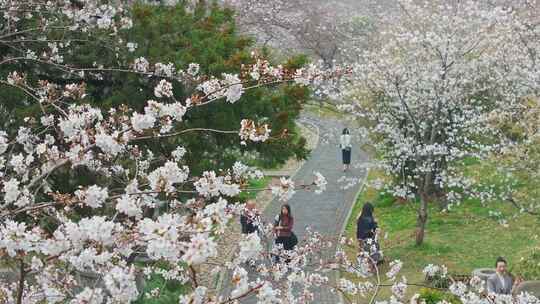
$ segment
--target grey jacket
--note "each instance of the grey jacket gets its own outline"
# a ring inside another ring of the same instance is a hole
[[[502,278],[504,282],[504,287],[502,281],[497,273],[493,273],[487,280],[487,289],[488,293],[505,294],[511,294],[513,285],[513,280],[511,276],[507,274],[503,275]]]

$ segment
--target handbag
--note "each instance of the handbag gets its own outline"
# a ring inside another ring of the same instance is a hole
[[[290,243],[292,246],[293,247],[297,245],[298,243],[298,239],[296,235],[291,230]]]

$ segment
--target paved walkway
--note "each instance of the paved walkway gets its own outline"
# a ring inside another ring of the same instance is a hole
[[[359,150],[359,138],[355,137],[354,130],[351,129],[353,144],[351,170],[347,172],[342,172],[341,153],[339,146],[339,137],[343,128],[347,126],[346,122],[327,119],[322,120],[312,116],[302,116],[301,122],[309,125],[316,126],[319,130],[319,143],[305,163],[292,179],[298,183],[313,181],[313,171],[318,171],[326,177],[328,183],[326,191],[321,194],[307,191],[297,191],[289,202],[295,222],[294,231],[300,243],[304,237],[305,227],[310,226],[316,231],[324,235],[335,236],[339,234],[351,208],[355,197],[366,174],[366,169],[360,168],[361,164],[367,161],[367,156]],[[328,288],[322,288],[315,291],[315,303],[325,303],[334,304],[339,302],[339,297],[330,292]],[[270,222],[278,212],[282,202],[274,199],[264,211],[265,221]],[[224,280],[223,294],[230,293],[230,273]],[[239,303],[256,303],[255,295],[243,300]]]

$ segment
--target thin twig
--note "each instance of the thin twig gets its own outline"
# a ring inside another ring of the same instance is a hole
[[[512,197],[508,197],[507,200],[509,202],[515,207],[521,211],[522,211],[531,215],[539,215],[539,213],[537,212],[532,211],[519,205]]]
[[[176,136],[182,134],[189,132],[200,131],[204,131],[217,133],[228,134],[238,134],[238,131],[233,130],[231,131],[220,130],[207,128],[190,128],[192,129],[188,129],[177,132],[161,135],[153,136],[144,136],[135,138],[129,141],[134,141],[148,139],[157,139]]]

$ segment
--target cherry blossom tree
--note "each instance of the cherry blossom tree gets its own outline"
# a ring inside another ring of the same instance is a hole
[[[538,100],[538,89],[540,85],[539,63],[540,37],[540,15],[538,10],[540,3],[536,1],[518,1],[508,4],[508,9],[513,13],[514,29],[513,42],[507,52],[513,55],[504,57],[504,63],[516,73],[520,83],[526,86],[530,92],[528,96],[521,99],[516,110],[509,113],[503,113],[492,122],[511,140],[511,144],[505,147],[498,159],[498,168],[506,179],[507,186],[505,198],[522,212],[533,214],[538,214],[539,203],[537,199],[539,190],[534,185],[538,183],[539,161],[539,139],[538,122],[540,118],[540,106]]]
[[[220,77],[222,73],[238,73],[242,64],[252,64],[254,59],[250,55],[254,47],[250,39],[238,34],[232,12],[215,5],[197,4],[191,13],[184,4],[175,7],[146,5],[137,2],[131,9],[133,27],[119,32],[113,37],[97,32],[85,34],[92,37],[81,37],[80,33],[67,31],[62,33],[64,41],[71,41],[70,52],[61,52],[64,62],[76,62],[82,66],[126,67],[138,57],[144,57],[148,62],[164,61],[164,70],[174,65],[187,66],[192,62],[203,62],[200,73],[208,76]],[[271,125],[274,134],[284,134],[261,145],[240,145],[234,135],[205,133],[187,134],[179,138],[157,141],[146,141],[155,153],[169,153],[180,143],[187,149],[185,158],[193,171],[199,174],[209,166],[208,162],[197,160],[197,155],[204,153],[213,160],[212,166],[231,167],[238,155],[244,155],[244,161],[249,162],[256,154],[257,162],[263,165],[284,163],[292,155],[302,159],[307,153],[302,140],[295,140],[299,136],[293,126],[294,120],[299,114],[301,106],[309,95],[309,89],[292,84],[257,88],[242,96],[243,102],[227,106],[218,104],[213,107],[200,108],[187,114],[189,118],[180,128],[193,128],[202,127],[218,129],[228,128],[230,122],[238,126],[242,118],[264,119]],[[100,78],[85,75],[86,102],[101,107],[119,106],[124,104],[138,111],[143,109],[147,100],[154,98],[153,88],[162,78],[149,76],[144,77],[128,76],[124,73],[112,71],[100,74]],[[35,116],[40,110],[38,104],[27,103],[19,90],[4,86],[0,96],[0,107],[6,109],[3,129],[15,129],[22,118]],[[64,84],[69,82],[69,78],[58,78],[58,71],[37,62],[27,61],[26,77],[39,79]],[[177,98],[189,97],[190,90],[183,90],[186,84],[170,79]],[[279,62],[290,68],[302,66],[303,59],[298,56]],[[17,48],[5,48],[5,56],[16,56],[21,54]],[[0,74],[5,76],[15,68],[5,65]],[[36,33],[26,40],[37,40],[40,34]],[[71,176],[70,181],[76,182],[72,176],[80,172],[65,172]],[[202,145],[199,139],[202,135],[208,144]],[[175,36],[170,34],[170,28],[177,29]],[[80,76],[71,76],[75,81]],[[178,45],[184,46],[179,52]]]
[[[231,0],[223,2],[237,11],[239,25],[247,32],[254,35],[262,44],[273,46],[280,50],[290,50],[298,52],[306,52],[318,60],[322,60],[325,65],[332,66],[337,61],[343,58],[343,51],[352,44],[354,34],[359,42],[359,34],[364,33],[366,24],[352,18],[354,15],[350,8],[354,4],[337,1],[318,1],[300,0],[286,1],[282,0],[274,1],[252,0]]]
[[[523,68],[508,63],[508,56],[523,64],[522,57],[509,52],[514,46],[515,22],[516,17],[511,11],[502,7],[490,7],[475,1],[444,2],[440,1],[398,1],[401,13],[388,19],[382,19],[379,45],[372,50],[359,50],[356,79],[351,88],[351,93],[364,98],[356,104],[365,106],[358,111],[373,123],[371,129],[377,147],[382,154],[381,167],[395,179],[390,192],[399,197],[418,201],[416,244],[422,244],[428,215],[428,202],[439,199],[447,203],[460,203],[467,195],[484,195],[474,190],[474,181],[463,176],[459,169],[460,162],[467,158],[485,158],[506,144],[504,137],[489,123],[490,119],[514,111],[519,98],[531,91],[521,80],[525,77]]]
[[[540,202],[538,200],[539,191],[537,185],[539,181],[540,163],[540,135],[538,127],[538,122],[540,119],[540,104],[537,98],[532,97],[522,100],[520,110],[510,115],[506,115],[493,123],[500,128],[502,133],[506,135],[513,140],[512,144],[507,145],[499,157],[496,158],[497,164],[497,169],[504,178],[503,180],[505,184],[503,199],[515,206],[519,212],[524,212],[535,215],[539,215]]]
[[[271,127],[244,118],[237,130],[222,130],[198,128],[175,131],[172,127],[183,123],[186,113],[200,107],[209,107],[217,102],[236,103],[245,91],[270,83],[295,82],[304,86],[324,76],[313,69],[290,70],[280,66],[274,67],[262,58],[256,58],[254,65],[240,67],[242,74],[224,74],[219,78],[203,76],[197,63],[181,68],[140,57],[125,65],[120,60],[110,67],[97,63],[87,66],[77,58],[77,52],[83,52],[75,36],[85,42],[105,37],[112,46],[122,44],[117,34],[131,26],[130,10],[117,3],[62,1],[55,2],[39,1],[7,1],[0,4],[3,13],[2,44],[19,51],[4,57],[0,63],[2,70],[10,70],[0,82],[4,86],[20,91],[24,105],[38,105],[40,115],[27,118],[19,129],[0,131],[1,204],[0,209],[0,252],[3,264],[15,265],[18,272],[17,282],[1,282],[0,295],[1,302],[14,303],[64,302],[79,303],[128,303],[140,297],[135,281],[141,272],[133,263],[133,259],[142,253],[169,266],[164,268],[146,267],[145,274],[159,273],[165,277],[191,283],[195,293],[180,301],[191,302],[190,298],[201,294],[194,268],[216,254],[216,237],[224,232],[229,219],[239,210],[234,198],[245,188],[245,179],[261,177],[261,173],[239,163],[225,172],[206,171],[200,176],[191,176],[189,167],[183,164],[184,148],[180,146],[169,155],[156,155],[139,144],[149,139],[162,139],[194,132],[212,132],[226,134],[238,134],[240,142],[262,142],[272,138]],[[123,105],[106,111],[84,102],[86,95],[86,82],[111,72],[162,78],[153,89],[154,100],[149,100],[140,113]],[[66,193],[52,180],[60,170],[74,170],[82,167],[94,173],[96,178],[90,181],[82,181],[77,190]],[[285,179],[271,191],[284,200],[302,186]],[[36,67],[57,71],[58,84],[34,77]],[[193,91],[188,98],[179,100],[173,91],[172,81],[183,83]],[[95,278],[91,284],[84,285],[73,273],[92,272]],[[324,177],[317,175],[313,184],[324,188]]]

